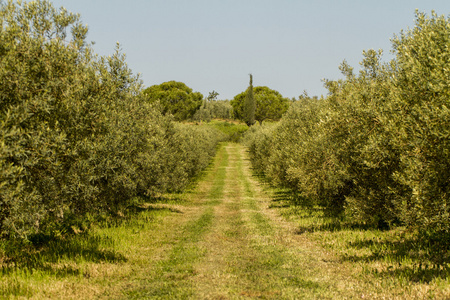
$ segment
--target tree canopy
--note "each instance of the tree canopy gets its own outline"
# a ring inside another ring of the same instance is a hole
[[[161,108],[163,114],[172,114],[176,120],[180,121],[191,118],[200,107],[202,104],[203,96],[200,92],[195,92],[184,83],[175,81],[169,81],[158,85],[154,85],[144,90],[144,93],[150,102],[155,102],[159,101]]]
[[[289,106],[289,99],[284,97],[277,91],[271,89],[265,86],[258,86],[253,88],[253,95],[256,105],[255,116],[255,120],[262,124],[263,121],[268,119],[273,120],[278,120],[285,113]],[[231,104],[233,107],[235,115],[239,120],[244,120],[244,104],[248,93],[245,91],[235,96],[233,100],[231,100]]]

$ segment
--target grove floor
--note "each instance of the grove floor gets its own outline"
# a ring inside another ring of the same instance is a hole
[[[102,299],[375,299],[410,298],[411,291],[406,294],[396,289],[397,293],[384,289],[375,282],[359,279],[360,270],[352,268],[352,264],[344,263],[306,235],[298,234],[294,224],[279,216],[277,210],[271,207],[271,197],[260,182],[252,175],[245,148],[241,144],[227,143],[220,148],[212,165],[193,190],[183,196],[182,200],[147,205],[136,219],[123,225],[96,229],[94,234],[100,242],[97,251],[108,251],[112,253],[109,258],[65,257],[49,264],[46,270],[29,270],[29,274],[3,274],[5,298]],[[420,293],[412,293],[420,297]]]

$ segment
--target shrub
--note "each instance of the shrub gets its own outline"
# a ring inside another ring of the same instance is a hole
[[[253,169],[259,173],[265,173],[267,169],[269,159],[271,155],[271,149],[273,126],[251,126],[245,133],[243,139],[244,144],[247,146],[249,154]]]
[[[0,234],[8,233],[22,237],[38,229],[45,217],[62,218],[62,208],[66,206],[69,188],[66,182],[68,168],[76,151],[69,146],[77,134],[76,130],[89,131],[88,127],[94,121],[92,114],[84,114],[80,90],[84,80],[92,74],[85,64],[90,58],[90,52],[85,46],[84,38],[88,30],[79,23],[78,17],[63,10],[58,11],[48,2],[33,2],[20,5],[11,1],[0,4],[0,16],[3,24],[0,33],[0,92],[1,150],[0,163],[2,170],[0,181]],[[71,32],[71,40],[66,42],[66,32]],[[80,118],[83,122],[72,123],[75,118]]]

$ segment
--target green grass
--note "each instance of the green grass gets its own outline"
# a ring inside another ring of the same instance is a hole
[[[228,164],[228,156],[222,147],[219,151],[216,157],[216,163],[208,170],[210,175],[204,178],[210,182],[204,190],[200,190],[192,196],[195,198],[195,205],[202,208],[201,214],[193,220],[186,223],[184,227],[178,230],[177,238],[168,254],[167,258],[158,262],[150,276],[145,277],[139,288],[135,288],[126,292],[127,298],[134,298],[138,299],[147,298],[185,299],[193,296],[195,289],[189,279],[197,274],[194,266],[205,254],[205,250],[201,248],[198,244],[204,234],[210,230],[214,219],[213,206],[220,204],[220,200],[223,196],[223,190],[225,178],[225,168]]]
[[[207,126],[211,126],[215,128],[228,135],[229,139],[229,141],[234,142],[239,142],[240,139],[244,133],[248,130],[248,126],[246,124],[239,122],[234,122],[219,120],[213,120],[207,124],[209,125]]]
[[[446,298],[450,296],[450,264],[436,263],[436,257],[428,247],[422,243],[415,232],[411,232],[402,226],[389,230],[379,230],[364,224],[348,222],[328,217],[321,208],[296,205],[293,196],[288,191],[280,189],[273,192],[274,198],[270,208],[278,210],[283,217],[296,225],[296,233],[307,238],[319,242],[322,247],[335,254],[343,268],[350,268],[357,271],[356,276],[369,287],[368,291],[377,294],[380,288],[386,290],[391,297],[395,295],[410,299],[416,298],[415,294],[427,299]]]
[[[190,284],[186,284],[186,280],[190,277],[195,276],[196,272],[192,265],[204,255],[204,251],[196,244],[203,234],[208,231],[213,219],[212,209],[208,208],[197,220],[188,223],[181,231],[181,235],[180,239],[173,247],[167,259],[158,263],[150,278],[146,277],[142,283],[141,288],[131,290],[125,294],[131,298],[166,297],[170,298],[176,295],[177,297],[184,298],[191,296],[193,288]]]
[[[40,246],[4,244],[0,247],[0,298],[63,299],[253,299],[354,299],[358,298],[381,299],[444,299],[450,297],[449,273],[446,267],[433,265],[431,253],[421,246],[411,233],[402,228],[388,231],[376,230],[361,224],[339,223],[328,217],[320,208],[300,206],[298,201],[288,191],[273,188],[251,174],[244,147],[233,143],[221,144],[213,163],[199,179],[195,187],[183,193],[166,195],[150,203],[134,206],[119,220],[99,223],[83,233],[43,242]]]

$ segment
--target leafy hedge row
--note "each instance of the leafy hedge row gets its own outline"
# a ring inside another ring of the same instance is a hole
[[[131,198],[142,195],[154,196],[167,191],[179,190],[208,163],[222,135],[211,129],[176,124],[170,116],[163,116],[155,105],[149,104],[142,92],[142,85],[138,77],[132,74],[118,48],[114,55],[107,57],[99,57],[93,54],[85,39],[88,29],[80,23],[79,16],[62,9],[55,9],[49,1],[37,1],[26,3],[0,2],[0,236],[27,238],[30,234],[41,232],[49,226],[63,222],[75,215],[96,214],[103,212],[116,212],[127,206]]]
[[[228,100],[212,100],[208,101],[204,101],[203,105],[195,112],[192,119],[195,121],[204,121],[209,122],[213,119],[225,119],[230,120],[235,118],[233,108]]]
[[[359,221],[384,227],[400,223],[427,233],[443,235],[450,238],[450,20],[433,13],[430,17],[418,12],[415,27],[393,38],[394,59],[386,64],[381,62],[381,51],[365,51],[359,74],[354,74],[353,69],[344,62],[340,68],[346,79],[325,82],[330,94],[325,98],[320,100],[303,97],[293,105],[276,127],[255,127],[248,132],[247,140],[253,165],[274,182],[290,187],[311,204],[324,206],[329,212]]]

